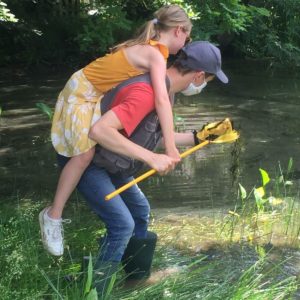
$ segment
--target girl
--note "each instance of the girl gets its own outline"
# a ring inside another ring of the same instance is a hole
[[[192,26],[190,21],[183,9],[176,5],[169,5],[161,8],[155,12],[155,19],[147,22],[136,38],[127,41],[114,47],[111,53],[97,59],[82,69],[73,74],[60,94],[55,109],[51,132],[51,137],[54,148],[59,154],[71,158],[61,172],[53,204],[40,212],[39,219],[44,246],[52,255],[63,255],[62,221],[61,216],[65,204],[78,183],[82,174],[93,158],[95,145],[97,144],[97,137],[93,136],[94,140],[89,138],[89,129],[101,117],[100,102],[103,94],[126,79],[150,71],[153,89],[155,93],[155,105],[160,122],[165,143],[166,155],[160,160],[152,163],[150,167],[156,169],[159,173],[164,173],[168,164],[173,166],[180,161],[179,153],[174,143],[173,120],[171,107],[165,83],[166,69],[166,63],[169,53],[176,54],[184,45],[189,38]]]

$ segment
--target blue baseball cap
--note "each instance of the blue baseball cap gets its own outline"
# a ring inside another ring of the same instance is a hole
[[[218,79],[224,83],[228,83],[228,78],[221,69],[221,54],[219,49],[215,46],[207,41],[198,41],[192,42],[187,44],[182,50],[186,55],[186,57],[180,56],[177,60],[182,66],[194,70],[207,72],[215,75]]]

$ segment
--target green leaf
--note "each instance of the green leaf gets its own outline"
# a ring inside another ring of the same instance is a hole
[[[1,1],[0,2],[0,21],[9,22],[18,22],[18,20],[10,11],[10,9],[6,8],[7,6],[7,4]]]
[[[262,7],[257,7],[250,5],[249,4],[249,8],[252,8],[253,11],[255,11],[262,16],[270,17],[271,12],[267,9]]]
[[[40,103],[36,103],[36,107],[42,111],[42,112],[48,116],[50,121],[52,120],[53,114],[53,110],[47,105],[43,103],[39,102]]]
[[[108,298],[110,295],[113,288],[114,284],[116,280],[116,273],[114,273],[111,277],[111,279],[109,285],[108,285],[106,293],[104,299],[108,299]]]
[[[226,10],[228,12],[233,13],[233,11],[228,8],[225,4],[221,2],[220,5],[220,6],[224,8],[224,10]]]
[[[287,170],[287,174],[288,174],[292,171],[293,163],[293,158],[290,158],[288,164]]]
[[[85,295],[89,293],[91,289],[92,283],[93,272],[92,257],[90,253],[89,257],[88,270],[88,275],[85,285],[84,293]]]
[[[256,203],[256,204],[258,211],[263,211],[264,209],[263,200],[259,189],[254,189],[254,195]]]
[[[262,187],[256,188],[255,191],[257,194],[258,196],[259,194],[260,198],[263,198],[265,195],[265,190],[263,186]]]
[[[260,174],[261,172],[262,181],[262,185],[265,186],[270,180],[268,173],[264,170],[260,168],[259,167]]]
[[[247,197],[247,193],[244,187],[239,183],[239,187],[241,195],[242,200],[243,200]]]
[[[97,288],[95,288],[91,290],[88,294],[85,299],[88,300],[98,300],[98,295],[96,289]]]
[[[0,107],[0,117],[2,113],[2,107]]]
[[[280,175],[278,179],[279,183],[283,183],[284,182],[284,178],[281,174],[281,177]]]
[[[266,253],[265,249],[261,246],[257,245],[256,247],[256,251],[260,258],[261,259],[265,258],[266,257]]]

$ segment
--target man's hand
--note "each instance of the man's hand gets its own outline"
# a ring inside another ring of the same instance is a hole
[[[166,155],[170,157],[174,160],[176,164],[181,160],[179,151],[178,150],[176,147],[174,147],[170,149],[166,149]]]
[[[164,154],[160,154],[152,153],[150,160],[147,162],[151,168],[155,169],[160,175],[165,175],[174,169],[178,161]]]

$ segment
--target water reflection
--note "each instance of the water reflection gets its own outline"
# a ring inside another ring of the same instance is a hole
[[[238,62],[231,62],[224,66],[230,78],[230,83],[226,86],[214,80],[199,96],[189,97],[178,95],[175,106],[176,115],[183,119],[177,123],[178,130],[183,131],[201,128],[203,124],[228,117],[234,121],[236,127],[242,134],[237,146],[233,144],[210,145],[185,159],[172,174],[166,177],[155,176],[141,184],[154,207],[192,206],[197,208],[221,206],[235,202],[236,184],[240,181],[248,190],[259,183],[258,167],[268,171],[270,175],[275,175],[279,160],[282,166],[286,166],[289,158],[293,157],[296,164],[294,168],[300,170],[298,158],[300,139],[299,134],[300,120],[298,116],[300,112],[299,78],[294,75],[272,72],[263,66]],[[0,160],[1,199],[13,195],[26,195],[39,191],[53,193],[57,178],[57,171],[54,152],[49,142],[50,123],[35,107],[35,102],[43,102],[53,107],[57,96],[68,75],[45,78],[34,78],[30,81],[23,78],[14,83],[0,82],[2,115],[0,121]]]

